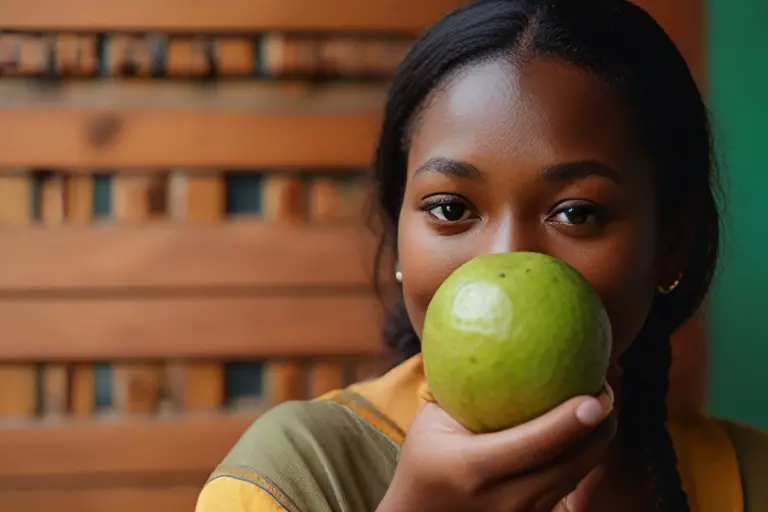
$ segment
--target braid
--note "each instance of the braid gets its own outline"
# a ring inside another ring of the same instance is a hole
[[[413,328],[405,307],[403,295],[399,294],[393,309],[387,318],[384,328],[384,337],[387,347],[394,353],[395,361],[396,365],[417,354],[421,351],[420,341],[416,333]]]
[[[636,447],[639,458],[644,465],[650,479],[651,491],[656,497],[656,512],[688,512],[689,508],[677,469],[677,458],[666,426],[668,414],[666,404],[671,362],[671,348],[670,337],[650,318],[640,335],[621,359],[623,373],[622,388],[622,401],[624,405],[621,409],[620,423],[622,431],[626,432],[630,445]]]

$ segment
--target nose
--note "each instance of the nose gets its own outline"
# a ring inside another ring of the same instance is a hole
[[[489,254],[512,252],[535,251],[537,245],[532,234],[525,226],[520,223],[516,223],[513,218],[508,217],[498,222],[495,226],[489,226],[489,238],[486,252]]]

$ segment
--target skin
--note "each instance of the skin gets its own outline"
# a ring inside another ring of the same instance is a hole
[[[398,245],[406,310],[420,336],[428,303],[441,283],[459,266],[477,255],[511,251],[537,251],[559,258],[579,270],[600,294],[612,323],[614,338],[612,360],[614,364],[635,339],[649,313],[656,287],[671,284],[679,269],[660,241],[655,212],[653,166],[635,133],[625,104],[604,84],[585,71],[557,61],[534,58],[520,67],[503,60],[478,63],[460,71],[432,94],[412,131],[405,192],[399,223]],[[424,490],[431,485],[456,509],[503,510],[567,510],[559,499],[571,492],[581,480],[582,488],[570,496],[568,510],[627,510],[628,503],[647,508],[651,497],[643,495],[643,474],[621,459],[620,435],[615,437],[614,413],[599,427],[574,427],[574,404],[556,409],[549,423],[520,435],[515,428],[491,438],[511,459],[505,469],[492,475],[473,467],[481,483],[472,491],[427,482],[419,473],[452,463],[438,454],[448,445],[461,446],[456,460],[473,458],[475,441],[436,406],[427,406],[411,431],[422,434],[420,442],[406,442],[397,475],[380,510],[430,510],[437,505],[436,494]],[[513,467],[512,460],[524,460],[533,445],[553,457],[549,462],[529,467]],[[575,461],[577,451],[589,452],[587,468]],[[541,500],[532,506],[523,495],[532,488]],[[438,474],[431,479],[459,480],[467,475]],[[450,432],[454,437],[439,438],[440,433]],[[526,480],[532,474],[541,476],[537,481]],[[600,468],[584,481],[588,471]]]

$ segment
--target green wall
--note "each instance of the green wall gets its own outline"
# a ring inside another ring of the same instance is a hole
[[[709,0],[709,60],[710,100],[725,186],[727,205],[725,256],[711,306],[711,324],[712,336],[710,382],[710,406],[713,414],[750,423],[768,430],[768,266],[768,139],[768,0]]]

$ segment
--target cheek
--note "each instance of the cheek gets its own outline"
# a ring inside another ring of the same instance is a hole
[[[466,236],[446,237],[438,235],[428,226],[423,217],[424,213],[419,211],[403,211],[401,214],[398,235],[399,264],[403,275],[403,292],[406,308],[415,331],[421,337],[422,328],[427,307],[437,289],[448,276],[462,264],[472,258],[472,244],[467,242]]]
[[[583,253],[580,257],[578,252],[571,259],[562,258],[582,273],[598,292],[604,303],[612,324],[614,344],[612,357],[615,361],[624,353],[639,333],[649,313],[655,293],[655,261],[652,245],[618,243],[606,250]]]

